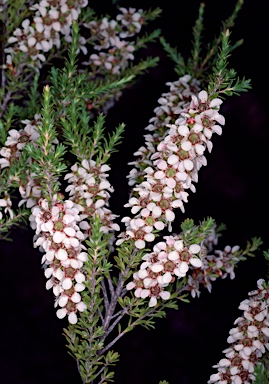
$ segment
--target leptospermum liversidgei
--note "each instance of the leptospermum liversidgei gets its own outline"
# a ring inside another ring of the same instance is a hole
[[[33,233],[33,243],[42,253],[41,260],[47,282],[45,287],[53,292],[57,317],[69,323],[64,330],[69,351],[76,360],[82,383],[104,383],[113,380],[114,373],[110,369],[120,357],[111,348],[118,340],[137,325],[153,327],[155,318],[164,316],[167,308],[177,308],[177,299],[188,301],[187,296],[199,297],[201,285],[211,291],[213,282],[218,278],[235,277],[234,267],[248,255],[252,256],[262,243],[260,238],[253,238],[244,249],[237,245],[216,249],[222,228],[209,216],[197,225],[191,218],[182,221],[180,231],[172,231],[177,209],[184,213],[190,192],[195,192],[199,172],[213,149],[212,134],[221,135],[226,123],[221,109],[226,97],[248,91],[251,81],[237,77],[235,70],[229,68],[228,57],[241,42],[230,45],[230,32],[243,1],[238,1],[232,14],[223,24],[218,38],[208,45],[208,51],[202,54],[201,38],[204,4],[200,5],[193,29],[193,47],[191,56],[186,60],[161,36],[161,30],[147,31],[148,24],[162,14],[159,8],[148,10],[124,7],[118,7],[116,17],[98,15],[87,0],[51,0],[31,1],[5,0],[0,3],[0,19],[3,24],[0,107],[1,170],[0,227],[2,240],[8,239],[11,227],[28,224]],[[167,83],[169,90],[161,95],[146,128],[145,143],[135,153],[128,179],[131,194],[124,204],[130,215],[122,218],[110,210],[109,199],[114,190],[109,181],[109,159],[122,139],[125,126],[122,122],[112,133],[105,133],[105,116],[122,95],[126,87],[131,88],[137,77],[158,63],[157,57],[136,61],[137,51],[158,39],[167,55],[174,61],[177,80]],[[209,383],[251,383],[266,377],[262,358],[268,347],[268,288],[264,280],[258,280],[258,288],[240,306],[245,315],[236,320],[236,328],[231,330],[228,342],[232,345],[225,351],[225,357],[215,366],[219,371],[211,376]],[[171,234],[161,237],[165,228]],[[56,64],[63,60],[64,68]]]

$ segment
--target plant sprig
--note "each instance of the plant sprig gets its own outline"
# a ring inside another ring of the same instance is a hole
[[[210,99],[217,97],[223,97],[223,95],[232,96],[233,94],[238,95],[242,92],[245,92],[251,89],[250,80],[245,78],[241,79],[237,77],[237,72],[233,69],[228,69],[228,59],[230,55],[232,47],[231,48],[229,37],[230,39],[230,31],[226,29],[226,32],[222,34],[222,43],[216,64],[213,68],[208,87],[208,91]]]

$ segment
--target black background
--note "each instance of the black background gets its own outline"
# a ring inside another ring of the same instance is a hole
[[[230,62],[240,77],[252,78],[252,89],[247,93],[227,99],[220,110],[226,119],[222,137],[213,137],[213,152],[207,156],[209,166],[201,168],[196,194],[191,193],[184,215],[178,213],[176,223],[180,224],[184,218],[191,217],[197,222],[208,216],[214,217],[218,223],[224,222],[227,226],[219,247],[227,244],[245,246],[252,236],[261,236],[264,242],[262,249],[252,258],[240,264],[234,281],[226,280],[215,281],[211,295],[203,289],[200,299],[193,299],[190,304],[179,303],[179,311],[168,311],[166,319],[157,320],[155,330],[148,331],[142,328],[138,328],[121,339],[115,347],[122,357],[116,368],[116,384],[156,384],[165,378],[171,384],[205,384],[214,371],[211,367],[223,357],[221,351],[227,347],[226,339],[234,321],[240,314],[238,304],[247,297],[247,292],[256,288],[257,278],[266,278],[267,268],[262,252],[269,248],[267,219],[269,211],[267,184],[268,164],[269,115],[268,110],[268,70],[269,2],[265,0],[247,0],[239,15],[231,36],[233,41],[243,38],[245,43],[233,53]],[[40,267],[41,254],[32,248],[32,233],[20,230],[12,233],[14,241],[10,243],[1,242],[0,257],[1,310],[0,345],[0,384],[76,384],[81,382],[73,359],[67,354],[62,329],[67,323],[56,318],[53,302],[52,292],[45,289],[45,278]],[[161,45],[157,42],[141,55],[161,56],[159,65],[142,77],[131,90],[126,91],[115,107],[111,109],[107,118],[107,128],[112,128],[122,122],[126,123],[126,135],[118,153],[113,155],[110,180],[116,191],[110,200],[113,212],[122,216],[130,213],[121,206],[128,200],[128,188],[126,177],[130,169],[126,162],[133,160],[132,154],[143,142],[144,127],[146,127],[161,94],[169,90],[164,82],[177,80],[172,63],[163,53]],[[147,2],[137,1],[122,1],[119,5],[146,8],[160,6],[164,13],[152,24],[162,29],[162,33],[170,44],[177,47],[185,58],[191,52],[192,28],[198,12],[199,1],[152,0]],[[221,22],[231,14],[235,1],[205,1],[205,43],[219,33]],[[101,0],[98,4],[90,4],[100,13],[110,13],[111,7],[110,2]]]

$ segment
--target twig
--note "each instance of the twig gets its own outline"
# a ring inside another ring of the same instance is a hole
[[[105,367],[102,367],[98,373],[97,372],[96,378],[98,376],[104,371]],[[102,378],[101,381],[100,380],[98,384],[102,384],[104,381]]]
[[[121,272],[119,273],[118,284],[116,290],[112,289],[114,290],[114,294],[112,295],[110,303],[107,311],[106,312],[104,326],[104,330],[105,332],[101,339],[104,339],[107,331],[109,327],[110,322],[115,310],[118,300],[119,297],[121,297],[124,283],[125,282],[125,278],[128,274],[130,269],[130,265],[135,255],[135,251],[133,251],[133,252],[130,256],[129,263],[126,267],[123,273]]]
[[[108,329],[110,321],[116,307],[118,298],[120,295],[122,288],[124,282],[122,273],[119,274],[118,285],[115,292],[114,293],[113,297],[111,299],[110,304],[107,311],[106,312],[104,326],[104,331],[106,331]],[[103,336],[102,338],[104,338]]]
[[[107,350],[111,348],[123,335],[127,333],[126,329],[123,331],[113,340],[105,347],[100,351],[99,356],[103,355]],[[147,312],[142,316],[129,325],[127,326],[129,327],[127,328],[136,326],[136,323],[141,321],[142,320],[146,317],[150,315],[154,312],[154,309],[150,308],[149,308],[148,312]]]
[[[128,313],[128,311],[130,308],[130,306],[129,306],[127,307],[126,307],[122,310],[120,315],[118,317],[110,326],[106,332],[105,331],[104,338],[105,338],[115,327],[123,317],[124,315]]]
[[[107,311],[109,306],[109,302],[107,294],[107,292],[104,280],[102,280],[101,283],[103,293],[104,301],[105,309],[107,313]]]
[[[101,319],[102,323],[104,323],[104,318],[100,309],[101,308],[98,308],[98,312]]]
[[[108,281],[110,293],[112,298],[115,292],[112,282],[111,277],[110,279],[110,274],[108,280]]]
[[[121,314],[123,309],[119,311],[112,316],[111,315],[111,319],[112,319],[120,315]]]
[[[123,298],[128,291],[126,288],[124,288],[121,293],[120,297]]]
[[[4,117],[3,116],[8,103],[11,98],[13,92],[9,91],[8,90],[7,94],[6,94],[4,99],[2,105],[0,105],[0,110],[1,108],[0,114],[0,118]]]

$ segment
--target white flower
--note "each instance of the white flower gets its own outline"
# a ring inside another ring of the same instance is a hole
[[[8,212],[11,220],[12,219],[14,218],[14,213],[11,208],[12,204],[10,197],[7,193],[4,198],[0,199],[0,207],[5,207],[4,212],[6,213]]]
[[[121,23],[124,28],[125,26],[124,32],[120,32],[120,37],[124,38],[133,36],[134,34],[139,32],[141,28],[143,20],[142,15],[142,10],[135,11],[137,10],[134,8],[130,8],[128,9],[121,7],[118,9],[123,13],[117,15],[116,19]]]

